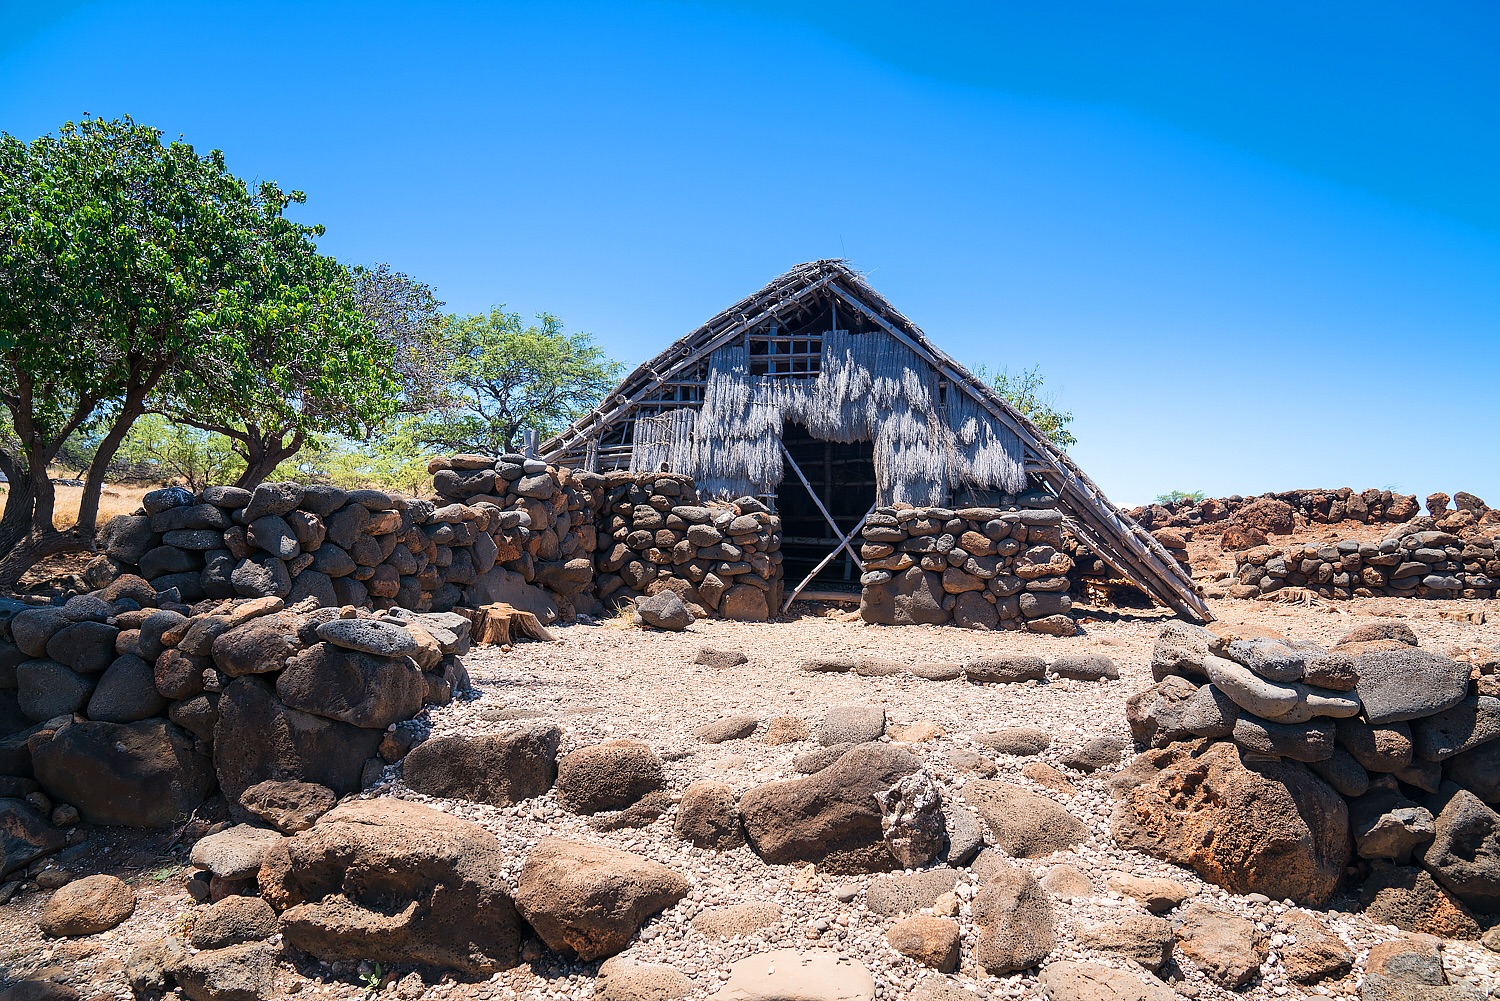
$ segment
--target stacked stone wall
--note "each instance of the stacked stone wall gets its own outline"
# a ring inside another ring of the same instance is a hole
[[[1469,537],[1409,524],[1378,542],[1346,540],[1287,547],[1261,546],[1236,555],[1237,596],[1254,597],[1294,586],[1309,589],[1324,597],[1339,599],[1380,596],[1485,599],[1500,593],[1500,560],[1495,537],[1474,531]]]
[[[321,607],[310,595],[289,606],[280,596],[209,598],[187,606],[139,576],[126,573],[98,591],[74,596],[62,605],[32,606],[15,600],[0,602],[0,784],[8,796],[27,797],[13,821],[37,833],[27,844],[46,846],[45,822],[164,827],[186,821],[218,788],[233,816],[247,816],[240,796],[260,782],[290,780],[324,786],[336,796],[358,791],[404,754],[416,732],[398,727],[430,704],[445,704],[469,683],[459,656],[468,650],[469,621],[454,613]],[[26,863],[6,851],[3,868]]]
[[[604,475],[597,527],[596,597],[608,606],[669,590],[675,592],[695,615],[755,621],[765,621],[779,609],[783,585],[780,520],[755,498],[703,503],[691,478],[674,474],[637,474],[621,471]]]
[[[1429,876],[1441,888],[1454,919],[1479,937],[1472,912],[1492,912],[1500,902],[1489,843],[1500,824],[1500,674],[1500,663],[1490,651],[1467,651],[1460,659],[1421,645],[1405,622],[1389,621],[1357,628],[1330,648],[1261,631],[1171,623],[1162,630],[1152,654],[1154,685],[1127,701],[1130,730],[1152,764],[1115,817],[1120,841],[1192,867],[1227,889],[1319,903],[1332,895],[1349,871],[1367,879],[1360,895],[1376,920],[1416,931],[1421,915],[1394,905],[1385,888],[1416,885]],[[1216,787],[1211,768],[1243,773],[1242,785],[1273,781],[1297,811],[1279,828],[1270,818],[1229,851],[1204,839],[1195,810],[1215,811],[1232,798],[1230,786]]]
[[[953,624],[967,628],[1025,630],[1056,635],[1075,634],[1071,597],[1073,561],[1063,550],[1063,518],[1054,496],[1032,490],[996,507],[953,509],[896,506],[876,509],[863,527],[861,616],[868,622],[890,624]]]
[[[443,611],[505,599],[554,619],[591,581],[596,477],[531,461],[529,473],[520,456],[493,458],[463,455],[433,460],[435,499],[407,497],[376,490],[345,491],[334,486],[267,483],[250,490],[215,485],[197,494],[175,486],[147,494],[142,511],[110,520],[100,535],[109,573],[131,573],[146,579],[164,602],[191,604],[207,599],[278,597],[294,603],[310,597],[320,605]]]
[[[1330,489],[1320,488],[1275,492],[1252,496],[1234,495],[1197,501],[1186,499],[1167,504],[1156,503],[1131,509],[1125,512],[1141,526],[1151,531],[1167,528],[1188,528],[1228,521],[1245,509],[1262,502],[1279,502],[1306,524],[1334,524],[1347,520],[1372,524],[1405,522],[1420,512],[1420,504],[1416,496],[1380,489],[1354,490],[1348,487]]]

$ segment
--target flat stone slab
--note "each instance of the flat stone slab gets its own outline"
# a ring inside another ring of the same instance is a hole
[[[731,965],[729,978],[721,989],[711,997],[716,1001],[873,1001],[875,993],[874,979],[863,964],[823,949],[802,953],[790,949],[782,949],[747,957]]]
[[[193,866],[225,879],[249,878],[257,874],[268,851],[285,839],[281,834],[273,830],[241,824],[202,839],[193,846],[190,859]]]
[[[1355,659],[1359,679],[1357,691],[1364,708],[1364,717],[1372,725],[1423,718],[1453,707],[1466,698],[1470,666],[1420,648],[1409,648],[1362,654]]]

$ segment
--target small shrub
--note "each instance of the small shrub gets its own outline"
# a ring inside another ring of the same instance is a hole
[[[1184,502],[1189,502],[1194,504],[1202,502],[1206,497],[1204,490],[1188,492],[1175,490],[1157,496],[1152,503],[1168,506]]]

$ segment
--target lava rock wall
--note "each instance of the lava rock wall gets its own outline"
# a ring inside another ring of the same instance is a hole
[[[779,518],[753,497],[734,501],[700,503],[697,488],[689,477],[672,474],[637,474],[619,470],[603,476],[603,502],[599,510],[596,595],[601,602],[612,604],[669,590],[676,593],[696,616],[715,616],[739,620],[764,621],[779,610],[783,584]]]
[[[861,615],[866,622],[890,624],[949,623],[968,628],[1024,630],[1066,636],[1075,634],[1069,574],[1075,563],[1063,550],[1063,517],[1055,498],[1041,491],[1029,491],[1000,506],[964,509],[893,507],[879,508],[865,520],[861,555],[866,569],[862,577]]]

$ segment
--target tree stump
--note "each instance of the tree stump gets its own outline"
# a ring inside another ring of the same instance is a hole
[[[475,645],[507,645],[522,637],[543,641],[552,641],[556,639],[540,622],[534,613],[518,609],[506,603],[498,602],[475,608],[458,607],[453,610],[471,621],[470,638]]]

